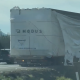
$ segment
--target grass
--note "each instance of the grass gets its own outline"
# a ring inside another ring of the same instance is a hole
[[[62,75],[61,72],[58,71],[54,69],[31,69],[33,70],[29,69],[27,70],[21,70],[10,72],[6,72],[0,73],[0,80],[72,80],[69,78],[65,78],[64,72]]]

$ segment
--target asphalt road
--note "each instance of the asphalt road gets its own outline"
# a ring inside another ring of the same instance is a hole
[[[17,70],[22,70],[35,69],[46,69],[48,67],[22,67],[19,65],[18,64],[8,65],[5,63],[0,63],[0,73],[8,71],[12,71],[10,72]]]

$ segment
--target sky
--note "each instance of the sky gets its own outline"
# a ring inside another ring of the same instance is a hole
[[[50,8],[62,10],[73,12],[80,13],[80,0],[0,0],[0,28],[2,32],[6,33],[10,33],[10,9],[14,7],[15,6],[19,6],[21,8],[25,8],[23,9],[28,8],[38,8],[36,7],[40,8],[45,7],[46,8]]]

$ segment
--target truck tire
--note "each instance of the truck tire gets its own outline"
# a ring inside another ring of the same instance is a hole
[[[14,62],[8,61],[7,60],[7,64],[14,64]]]
[[[11,59],[6,62],[8,64],[14,64],[14,59]]]

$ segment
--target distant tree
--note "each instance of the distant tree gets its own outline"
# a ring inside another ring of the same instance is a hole
[[[9,49],[10,47],[10,35],[5,35],[7,36],[0,36],[0,50],[1,48],[4,49],[2,48],[6,49],[5,48]]]
[[[4,48],[0,42],[0,49],[3,49]]]

